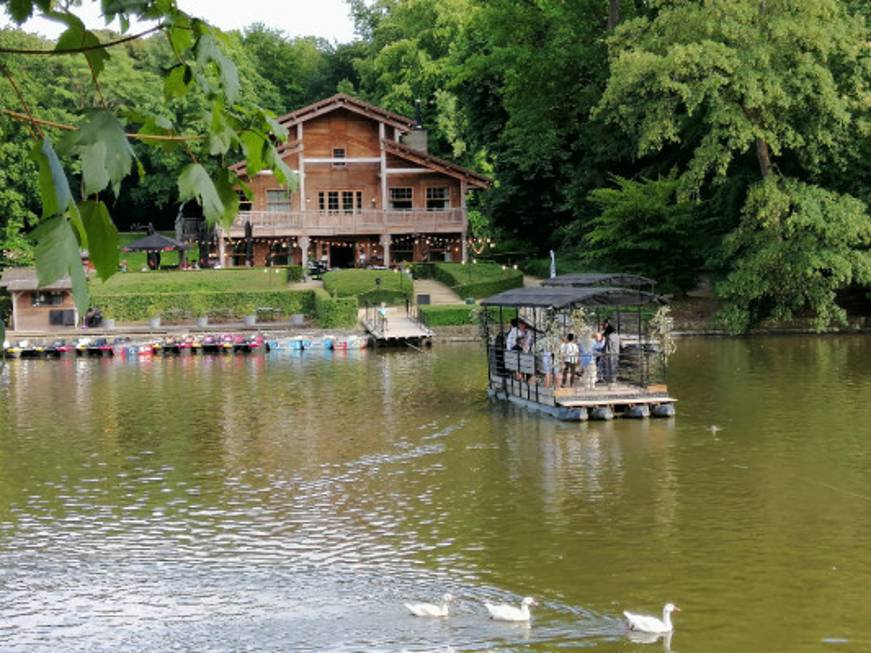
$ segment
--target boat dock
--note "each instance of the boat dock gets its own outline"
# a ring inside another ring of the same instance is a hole
[[[378,347],[389,346],[398,346],[409,344],[418,346],[430,344],[433,332],[408,315],[399,315],[390,312],[385,319],[377,311],[367,310],[361,320],[362,325]]]

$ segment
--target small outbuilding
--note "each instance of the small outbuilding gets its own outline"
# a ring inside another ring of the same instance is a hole
[[[18,331],[45,331],[67,327],[74,327],[79,320],[72,296],[72,285],[69,277],[65,277],[45,286],[40,286],[35,268],[10,268],[3,271],[0,286],[10,292],[12,303],[12,329]]]

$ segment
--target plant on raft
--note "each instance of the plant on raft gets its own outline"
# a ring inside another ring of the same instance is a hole
[[[676,351],[676,345],[673,334],[674,319],[671,315],[671,310],[669,306],[661,306],[648,323],[648,332],[649,336],[657,345],[659,355],[667,362],[668,358]]]

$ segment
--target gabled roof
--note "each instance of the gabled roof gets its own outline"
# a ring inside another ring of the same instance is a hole
[[[46,290],[66,290],[71,289],[72,285],[69,277],[66,276],[51,283],[40,287],[38,283],[38,277],[35,268],[29,267],[21,268],[9,268],[3,271],[2,278],[0,278],[0,287],[5,287],[9,292],[18,291],[30,291],[39,289]]]
[[[385,139],[384,144],[387,152],[448,175],[466,180],[472,186],[480,188],[488,188],[490,184],[490,179],[483,175],[448,161],[420,151],[403,144]]]
[[[337,109],[345,109],[385,123],[404,131],[408,131],[414,124],[414,120],[343,93],[339,93],[279,117],[278,122],[287,127],[316,117]]]
[[[540,285],[557,287],[562,286],[573,286],[577,287],[592,286],[613,286],[639,288],[643,286],[653,287],[656,282],[652,279],[637,275],[625,273],[570,273],[543,280]]]

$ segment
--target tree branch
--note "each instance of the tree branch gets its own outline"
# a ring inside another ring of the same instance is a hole
[[[4,48],[0,47],[0,54],[31,55],[41,55],[52,56],[82,53],[103,49],[145,37],[155,32],[163,30],[167,25],[162,23],[154,27],[134,35],[130,35],[116,40],[96,45],[58,50],[44,50],[26,49]]]
[[[39,118],[4,108],[0,108],[0,113],[4,114],[16,120],[34,125],[46,126],[65,131],[77,131],[79,128],[73,125],[66,124]],[[188,136],[172,135],[128,133],[125,135],[130,139],[144,141],[187,142],[202,140],[207,136],[199,135],[192,135]]]

